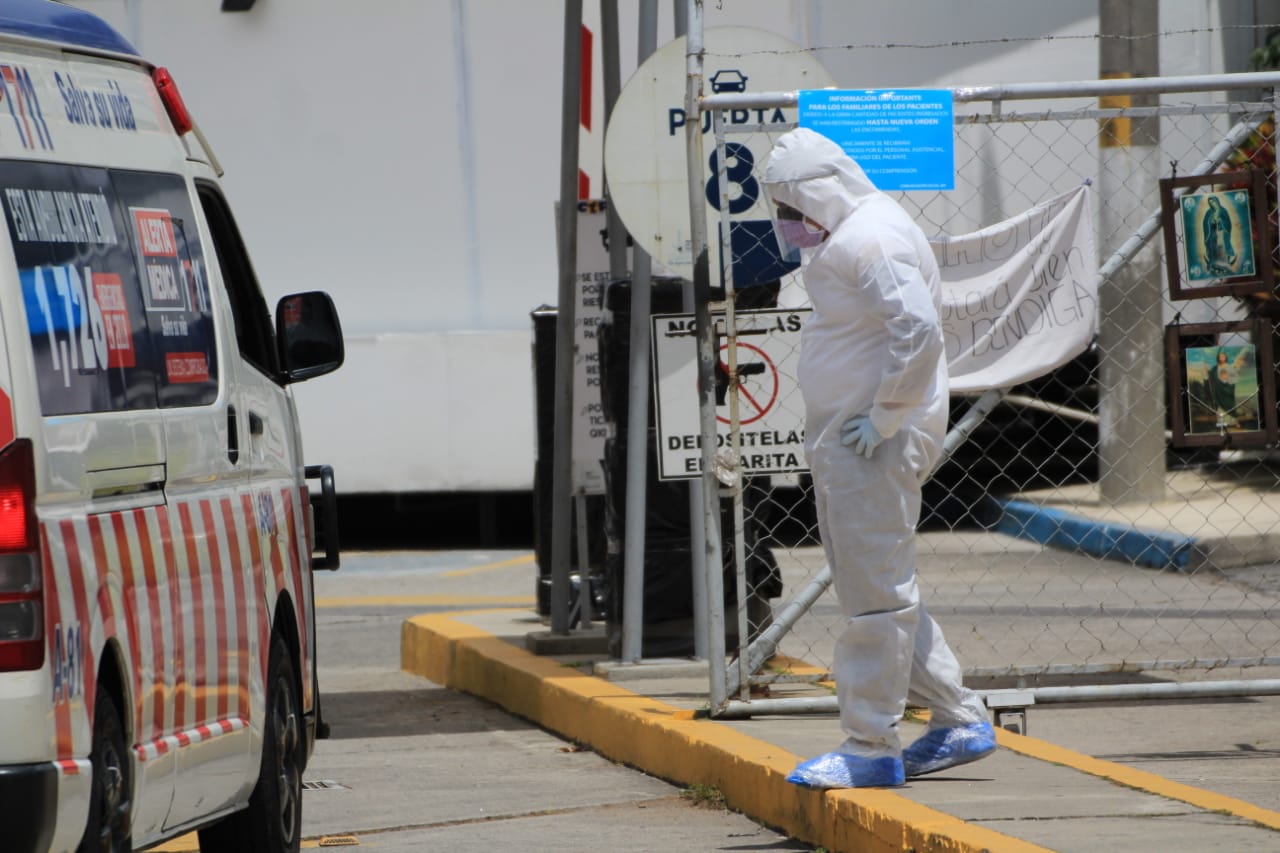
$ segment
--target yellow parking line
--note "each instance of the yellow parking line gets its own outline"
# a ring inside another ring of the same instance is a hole
[[[197,833],[192,832],[176,838],[149,849],[158,853],[199,853],[200,848]],[[316,838],[300,840],[300,845],[302,849],[343,846],[359,846],[359,841],[353,836],[323,836]]]
[[[1030,757],[1065,766],[1139,790],[1187,803],[1202,809],[1227,813],[1243,818],[1272,829],[1280,829],[1280,814],[1244,801],[1174,781],[1149,772],[1075,752],[1032,737],[997,729],[997,741],[1001,746]]]
[[[531,563],[535,558],[535,554],[526,554],[517,557],[491,563],[441,573],[440,577],[459,577],[504,568]]]
[[[428,595],[323,597],[316,599],[315,606],[319,608],[345,607],[386,606],[476,607],[529,606],[535,604],[535,596],[458,596],[435,594]]]

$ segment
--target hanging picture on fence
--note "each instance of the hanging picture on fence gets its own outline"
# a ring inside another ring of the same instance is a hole
[[[1266,222],[1265,177],[1259,169],[1234,172],[1166,178],[1160,181],[1163,225],[1170,296],[1174,300],[1271,292],[1274,282],[1269,232]]]
[[[1237,447],[1261,446],[1275,442],[1277,437],[1274,381],[1269,330],[1257,320],[1241,322],[1173,325],[1166,328],[1166,340],[1171,408],[1172,443],[1176,447],[1204,446]]]

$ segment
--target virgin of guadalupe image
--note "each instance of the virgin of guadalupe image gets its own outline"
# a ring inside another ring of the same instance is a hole
[[[1207,199],[1207,209],[1202,219],[1201,236],[1204,248],[1204,260],[1209,273],[1215,275],[1230,275],[1238,259],[1232,240],[1232,225],[1230,216],[1216,196],[1210,195]]]
[[[1182,231],[1185,236],[1182,246],[1186,277],[1192,283],[1207,283],[1256,274],[1250,194],[1242,189],[1217,192],[1182,195],[1180,207]]]

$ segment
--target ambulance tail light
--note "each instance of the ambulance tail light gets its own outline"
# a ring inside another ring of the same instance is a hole
[[[175,82],[166,68],[157,66],[152,73],[152,78],[167,113],[176,132],[180,137],[193,129],[193,122]]]
[[[40,669],[44,661],[43,590],[34,499],[35,495],[35,476],[33,447],[29,439],[19,439],[0,452],[0,672]]]

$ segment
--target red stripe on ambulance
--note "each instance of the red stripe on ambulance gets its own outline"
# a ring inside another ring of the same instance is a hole
[[[180,503],[178,507],[179,519],[186,533],[185,540],[187,563],[192,605],[191,609],[195,647],[194,652],[194,676],[192,685],[192,716],[197,724],[206,720],[203,695],[207,687],[207,658],[205,652],[208,647],[205,628],[203,577],[197,543],[199,538],[193,520],[190,503]],[[207,543],[208,522],[204,538]]]
[[[268,544],[270,561],[275,590],[277,596],[283,591],[287,590],[287,580],[278,543],[278,522],[273,502],[270,495],[262,492],[258,497],[271,512],[270,540]]]
[[[213,598],[215,613],[214,647],[217,654],[217,672],[215,690],[217,698],[215,714],[215,719],[225,718],[228,713],[228,698],[226,688],[228,676],[227,657],[225,651],[228,639],[227,617],[228,603],[225,595],[221,557],[215,538],[211,535],[216,530],[212,504],[208,502],[201,502],[201,509],[206,528],[210,535],[211,576],[213,580]],[[230,557],[234,564],[235,558],[234,552]]]
[[[302,573],[302,564],[299,549],[308,542],[298,518],[304,514],[296,511],[294,499],[299,493],[295,490],[286,488],[281,491],[281,499],[284,506],[285,522],[288,538],[285,543],[290,559],[290,573],[296,622],[300,637],[310,637],[303,598],[304,579]],[[303,674],[310,672],[309,643],[300,642],[300,669]],[[302,680],[304,696],[309,697],[311,690],[311,679],[304,676]],[[304,705],[310,705],[309,701],[304,698]]]
[[[249,704],[248,699],[248,635],[246,621],[250,615],[247,602],[245,608],[237,608],[233,614],[236,618],[236,643],[235,647],[236,701],[235,713],[239,715],[247,712]],[[241,554],[240,536],[233,518],[227,518],[226,532],[230,550],[233,556],[233,570],[231,574],[234,588],[235,602],[246,602],[242,559],[234,559]],[[224,517],[228,515],[229,502],[224,501]],[[227,715],[219,714],[220,718]]]
[[[252,573],[254,588],[253,600],[255,608],[261,608],[265,611],[257,620],[258,632],[260,673],[264,683],[267,676],[267,663],[266,659],[269,652],[268,628],[267,623],[270,617],[265,614],[267,603],[265,584],[265,572],[259,569],[261,563],[255,563],[259,568]]]
[[[64,632],[64,653],[71,664],[68,668],[70,677],[79,677],[82,683],[79,690],[88,718],[92,719],[96,674],[88,663],[93,660],[89,645],[89,611],[83,567],[73,521],[63,520],[60,525],[72,593],[75,620],[68,628],[74,628]],[[72,649],[73,643],[79,647]]]
[[[185,705],[187,685],[185,656],[183,607],[178,582],[178,563],[167,509],[158,512],[158,519],[164,563],[163,577],[169,590],[169,612],[165,623],[172,627],[172,653],[169,659],[173,669],[171,688],[173,700],[173,723],[165,727],[165,731],[180,729],[186,726],[186,709]]]
[[[164,618],[161,610],[155,558],[151,532],[147,523],[148,510],[135,510],[133,514],[142,560],[145,583],[145,592],[151,618],[151,629],[147,634],[151,642],[153,670],[152,684],[148,692],[151,697],[152,707],[151,738],[156,739],[162,737],[165,731],[165,700],[166,662],[163,629]]]
[[[56,580],[54,576],[54,564],[49,539],[50,530],[42,525],[41,545],[44,576],[44,582],[49,593],[45,596],[47,625],[46,633],[48,660],[52,671],[58,666],[58,651],[55,641],[61,630],[61,609]],[[74,753],[70,714],[70,702],[65,690],[56,690],[53,694],[56,757],[60,760],[71,759]]]
[[[250,532],[249,538],[252,572],[255,583],[255,598],[256,606],[265,607],[268,600],[264,591],[265,581],[265,565],[262,558],[260,533],[258,529],[253,497],[245,493],[240,499],[247,527]],[[257,620],[259,636],[259,655],[261,676],[265,684],[269,652],[269,636],[270,624],[273,614],[268,611],[260,616]],[[278,596],[279,588],[277,584],[276,592]]]
[[[115,637],[116,630],[114,610],[108,578],[110,569],[101,515],[90,515],[88,519],[90,541],[92,546],[94,561],[96,567],[97,595],[97,606],[102,618],[104,641]]]

